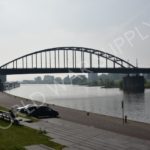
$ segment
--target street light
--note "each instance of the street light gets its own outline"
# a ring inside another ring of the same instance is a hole
[[[122,115],[123,125],[124,123],[124,101],[122,99],[121,105],[122,111]]]

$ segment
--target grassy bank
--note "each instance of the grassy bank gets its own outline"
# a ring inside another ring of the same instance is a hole
[[[0,110],[7,111],[8,111],[8,109],[4,107],[0,106]]]
[[[42,132],[23,126],[19,126],[13,125],[11,127],[5,130],[1,129],[0,130],[0,150],[24,150],[24,146],[26,146],[36,144],[43,144],[53,148],[57,150],[61,150],[63,147],[63,146],[54,142],[52,142],[50,138],[42,133]],[[4,121],[0,120],[0,126],[2,126],[4,127],[8,125],[8,123]]]
[[[52,141],[51,142],[51,138],[50,138],[43,133],[45,132],[43,132],[29,128],[29,127],[13,125],[9,128],[4,130],[1,127],[5,127],[9,125],[9,123],[5,121],[1,120],[0,119],[0,150],[24,150],[24,146],[32,145],[37,144],[43,144],[53,148],[57,150],[61,150],[64,146],[63,146]],[[0,106],[0,110],[5,110],[7,111],[9,109]]]
[[[150,81],[148,79],[146,82],[145,80],[145,85],[144,85],[146,89],[150,89]]]

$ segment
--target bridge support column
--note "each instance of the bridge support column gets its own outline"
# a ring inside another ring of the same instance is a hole
[[[6,75],[0,75],[0,91],[4,91],[4,84],[6,81]]]
[[[123,88],[124,92],[131,93],[144,93],[145,88],[144,87],[144,77],[142,76],[137,75],[135,76],[127,76],[123,78]]]

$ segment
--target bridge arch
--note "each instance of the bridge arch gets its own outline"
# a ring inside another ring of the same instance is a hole
[[[28,54],[15,59],[1,66],[0,69],[39,69],[45,68],[49,69],[62,68],[82,68],[80,69],[89,68],[136,68],[135,66],[124,60],[118,57],[108,53],[102,51],[89,48],[81,47],[58,47],[54,48],[46,49],[30,53]]]

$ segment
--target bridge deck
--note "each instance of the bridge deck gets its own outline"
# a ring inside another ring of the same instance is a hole
[[[1,75],[5,75],[22,74],[35,74],[52,73],[91,73],[89,72],[98,73],[112,73],[129,74],[135,74],[144,73],[142,74],[150,73],[150,68],[29,68],[25,69],[27,68],[21,69],[23,68],[18,68],[16,69],[0,69],[0,73]]]

